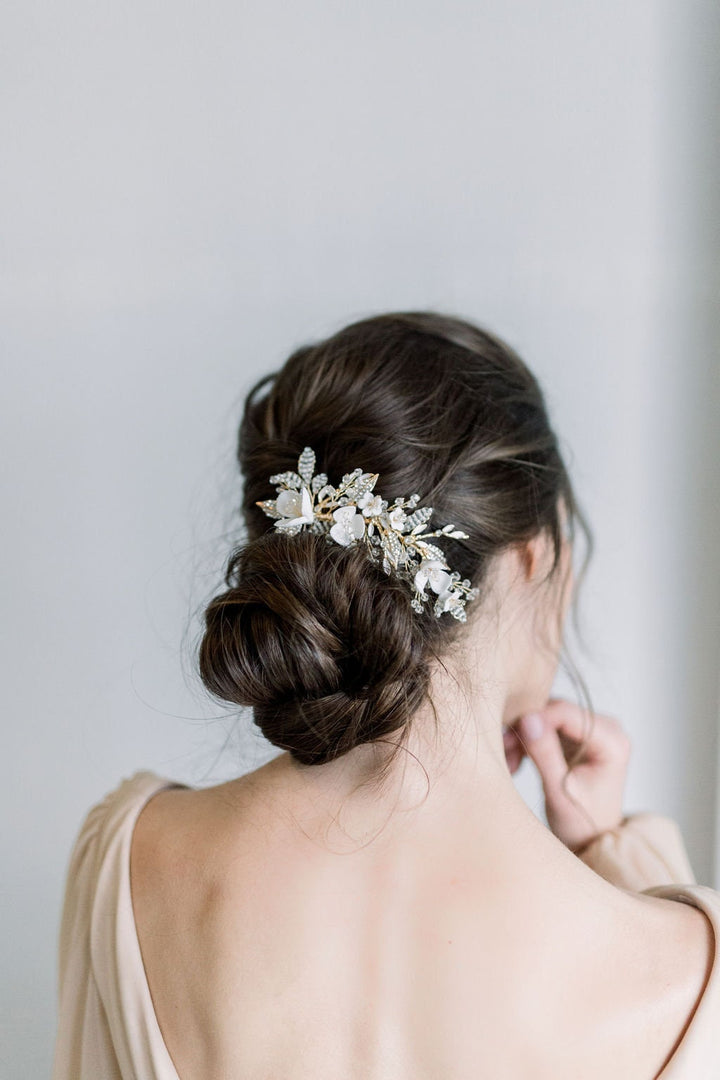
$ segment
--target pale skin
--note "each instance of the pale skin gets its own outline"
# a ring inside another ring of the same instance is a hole
[[[598,714],[586,757],[568,787],[581,810],[559,789],[567,765],[564,753],[585,731],[579,706],[549,697],[557,665],[557,613],[566,613],[572,586],[569,544],[564,549],[566,585],[560,596],[536,585],[551,555],[544,536],[502,554],[493,568],[493,600],[469,620],[464,647],[433,676],[439,736],[425,710],[416,715],[407,746],[417,758],[402,753],[382,790],[368,781],[388,747],[363,745],[327,765],[303,770],[285,753],[235,781],[205,789],[163,791],[148,803],[135,828],[131,856],[132,893],[139,940],[158,1021],[181,1080],[236,1078],[247,1080],[480,1080],[606,1080],[607,1076],[654,1080],[672,1055],[704,990],[714,954],[714,936],[705,914],[689,905],[621,890],[602,879],[572,853],[594,835],[619,823],[631,743],[617,719]],[[511,778],[527,755],[542,778],[549,829],[528,808]],[[541,713],[546,733],[530,742],[523,725],[529,712]],[[538,649],[538,629],[549,647]]]

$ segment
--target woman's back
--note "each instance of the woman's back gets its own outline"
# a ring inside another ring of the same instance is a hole
[[[706,915],[690,905],[620,891],[595,876],[560,844],[558,868],[569,858],[567,880],[556,876],[557,895],[567,901],[553,911],[533,909],[531,896],[506,897],[504,908],[491,906],[492,868],[473,865],[472,853],[403,840],[403,849],[369,847],[368,854],[333,855],[268,813],[280,790],[268,769],[256,771],[255,779],[198,791],[173,789],[159,793],[145,807],[132,838],[132,891],[137,931],[156,1016],[181,1080],[212,1077],[352,1078],[406,1080],[492,1076],[499,1078],[655,1078],[677,1047],[707,983],[714,954],[714,935]],[[599,917],[595,883],[612,898],[612,918]],[[282,804],[292,817],[292,798]]]

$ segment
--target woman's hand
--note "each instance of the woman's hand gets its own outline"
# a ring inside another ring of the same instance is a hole
[[[623,792],[631,749],[631,741],[618,721],[612,717],[596,713],[591,720],[579,705],[562,699],[550,699],[544,708],[522,717],[503,732],[508,769],[514,774],[526,755],[534,762],[542,780],[547,821],[554,834],[573,851],[577,851],[600,833],[619,825],[623,817]],[[582,757],[569,774],[564,789],[561,784],[566,774],[568,762],[589,731],[590,736],[585,745]],[[540,725],[533,725],[532,716],[540,717]]]

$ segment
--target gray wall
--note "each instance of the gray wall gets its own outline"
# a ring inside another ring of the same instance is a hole
[[[89,805],[139,767],[199,785],[219,782],[274,755],[245,719],[236,726],[204,699],[191,664],[200,607],[212,593],[237,530],[233,438],[243,394],[256,377],[281,363],[292,348],[364,315],[396,308],[436,307],[471,317],[505,335],[539,374],[599,545],[583,598],[589,655],[577,654],[599,710],[620,716],[634,741],[626,809],[653,809],[678,818],[700,880],[718,886],[714,861],[717,763],[718,571],[718,379],[717,4],[692,1],[558,0],[328,3],[75,3],[9,0],[0,18],[2,279],[3,409],[4,721],[1,1075],[38,1078],[49,1071],[55,1019],[56,939],[69,846]],[[541,818],[542,792],[526,761],[516,781]]]

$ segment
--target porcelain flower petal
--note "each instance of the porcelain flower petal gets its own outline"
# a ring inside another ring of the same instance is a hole
[[[286,517],[296,517],[302,514],[301,492],[294,490],[284,490],[279,493],[276,500],[276,506],[279,513]]]
[[[442,593],[450,583],[450,574],[446,571],[442,562],[436,559],[423,559],[419,567],[414,576],[415,587],[421,592],[427,582],[437,594]]]
[[[434,569],[429,572],[428,582],[433,591],[440,595],[446,592],[451,581],[451,575],[444,569]]]
[[[372,495],[371,491],[366,491],[357,501],[357,506],[361,509],[364,516],[376,516],[381,514],[383,510],[383,499],[378,495]]]
[[[440,609],[443,613],[447,611],[463,598],[463,593],[459,590],[453,589],[449,589],[440,594],[436,602],[440,607]]]
[[[347,546],[355,540],[363,536],[365,529],[365,525],[363,515],[356,512],[355,506],[348,505],[337,509],[332,513],[336,523],[329,530],[330,534],[334,540],[342,545]]]
[[[396,507],[388,513],[387,517],[391,527],[400,532],[407,517],[405,511],[400,507]]]
[[[276,502],[277,511],[283,515],[283,519],[275,523],[279,529],[313,522],[314,518],[311,495],[307,487],[303,486],[302,491],[292,490],[284,490],[278,494]]]

